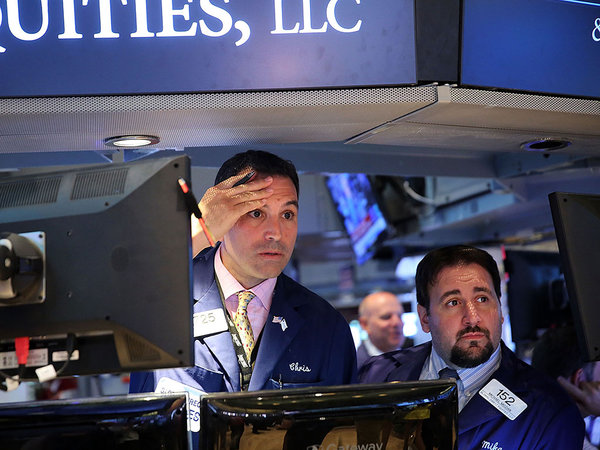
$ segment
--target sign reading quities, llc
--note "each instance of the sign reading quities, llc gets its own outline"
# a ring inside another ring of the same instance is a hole
[[[416,82],[414,26],[414,5],[412,0],[0,0],[0,97],[30,96],[233,91],[244,90],[368,86],[412,84]]]

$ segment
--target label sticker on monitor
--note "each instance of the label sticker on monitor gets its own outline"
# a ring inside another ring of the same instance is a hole
[[[52,361],[55,362],[62,362],[67,361],[67,359],[70,361],[79,360],[79,350],[73,350],[72,354],[71,352],[71,356],[69,359],[68,352],[66,351],[56,351],[52,353]]]
[[[36,367],[48,365],[48,348],[41,348],[39,349],[30,349],[27,359],[26,366],[29,367]],[[16,353],[15,351],[9,351],[7,352],[0,352],[0,370],[5,369],[13,369],[18,368],[18,363]]]
[[[200,397],[205,394],[205,392],[166,377],[161,377],[158,382],[154,393],[160,394],[187,393],[188,426],[188,430],[194,432],[198,432],[200,428]]]
[[[222,308],[214,309],[202,312],[194,313],[193,318],[194,337],[200,337],[218,333],[227,330],[228,328],[224,312]]]
[[[492,379],[489,383],[480,390],[479,394],[489,402],[493,406],[511,420],[513,420],[517,417],[527,408],[527,404],[503,385],[497,379]]]

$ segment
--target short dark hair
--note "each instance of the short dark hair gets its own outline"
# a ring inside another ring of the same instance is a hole
[[[495,292],[499,300],[501,296],[500,276],[497,264],[491,255],[485,251],[474,247],[463,245],[454,245],[433,250],[428,253],[417,266],[415,281],[416,289],[417,303],[429,311],[430,304],[429,289],[434,285],[441,270],[447,267],[452,267],[471,264],[477,264],[487,271],[491,276]]]
[[[297,195],[299,196],[299,178],[295,167],[291,161],[285,160],[274,154],[265,151],[257,150],[249,150],[245,152],[238,153],[223,163],[216,176],[215,181],[215,185],[241,172],[246,169],[251,169],[261,174],[274,176],[278,175],[290,178],[295,187]]]
[[[560,376],[568,378],[575,373],[578,369],[583,368],[590,382],[593,378],[593,374],[588,374],[586,370],[586,364],[581,353],[575,328],[571,326],[559,327],[561,328],[548,329],[535,344],[532,354],[531,361],[531,365],[535,368],[549,375],[553,378]]]

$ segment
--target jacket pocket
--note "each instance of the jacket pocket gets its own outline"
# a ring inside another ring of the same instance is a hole
[[[277,389],[298,388],[316,386],[324,386],[328,384],[324,381],[298,382],[289,382],[276,380],[271,378],[268,384],[268,388],[273,389]]]

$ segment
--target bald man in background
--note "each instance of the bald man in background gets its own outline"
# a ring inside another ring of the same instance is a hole
[[[403,308],[396,295],[390,292],[383,291],[373,293],[366,296],[361,303],[359,307],[359,323],[368,335],[368,339],[362,342],[357,351],[357,365],[359,369],[371,357],[387,352],[414,345],[412,339],[405,337],[403,333],[403,323],[401,317],[404,311]]]

